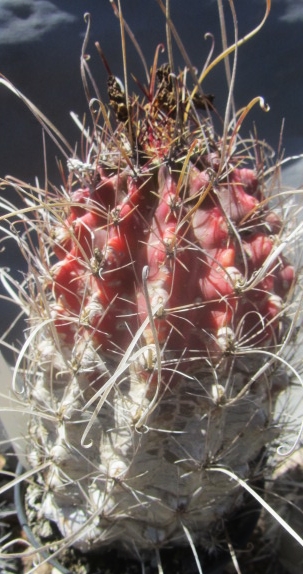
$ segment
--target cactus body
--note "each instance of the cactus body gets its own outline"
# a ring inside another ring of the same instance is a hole
[[[165,124],[172,117],[161,110],[156,115],[159,132],[157,142],[149,140],[148,155],[142,143],[137,166],[128,166],[122,156],[109,169],[98,155],[91,159],[90,174],[81,175],[73,170],[83,186],[69,193],[69,205],[65,199],[66,218],[54,211],[50,229],[42,220],[42,236],[52,238],[46,248],[49,261],[53,251],[59,259],[39,281],[38,301],[31,315],[32,329],[41,323],[41,298],[44,302],[46,325],[37,333],[29,389],[36,416],[32,416],[30,459],[39,465],[47,459],[51,462],[44,476],[46,490],[40,512],[58,524],[63,536],[75,535],[75,545],[84,550],[120,542],[128,549],[152,549],[155,545],[186,544],[185,525],[196,544],[208,545],[212,529],[241,504],[242,490],[225,476],[210,473],[208,469],[218,465],[233,469],[241,478],[253,478],[255,462],[263,448],[275,435],[271,409],[281,385],[266,351],[276,354],[285,334],[283,307],[294,280],[294,270],[283,255],[273,255],[283,224],[266,203],[261,176],[234,154],[220,170],[220,142],[212,144],[216,150],[209,154],[202,135],[186,128],[189,149],[195,136],[201,150],[196,160],[190,152],[172,161],[164,157],[170,152]],[[166,148],[157,158],[158,139],[162,134]],[[139,141],[148,119],[142,118],[137,137]],[[154,113],[155,102],[149,103],[147,114]],[[51,413],[51,419],[45,421],[43,412]]]
[[[27,286],[31,348],[24,389],[32,411],[29,429],[28,461],[33,468],[45,465],[38,482],[43,484],[40,515],[54,521],[67,542],[85,552],[93,549],[120,546],[135,555],[161,547],[193,544],[209,549],[223,528],[224,522],[243,502],[243,488],[215,469],[228,468],[241,479],[252,480],[262,474],[264,448],[279,435],[273,416],[276,397],[289,381],[277,358],[289,333],[288,307],[296,279],[295,269],[280,247],[288,230],[278,209],[271,206],[256,142],[251,142],[253,152],[239,141],[235,125],[228,134],[217,136],[212,125],[212,97],[186,87],[183,71],[173,81],[169,65],[153,69],[151,84],[142,101],[136,96],[127,97],[114,77],[109,80],[110,103],[115,112],[112,132],[95,122],[88,155],[83,162],[71,157],[65,189],[44,193],[42,207],[40,189],[32,206],[37,208],[34,222],[28,222],[38,235],[38,250],[31,260]]]

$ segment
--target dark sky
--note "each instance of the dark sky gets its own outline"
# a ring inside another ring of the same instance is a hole
[[[72,110],[82,116],[87,109],[80,77],[80,56],[85,28],[83,13],[91,12],[91,34],[87,51],[91,56],[91,65],[94,77],[105,99],[106,72],[95,50],[94,42],[99,41],[114,74],[122,78],[122,66],[119,24],[108,0],[0,0],[0,72],[7,77],[51,119],[73,146],[80,136],[68,113]],[[267,115],[257,108],[246,121],[244,128],[248,133],[255,119],[259,135],[277,149],[282,119],[286,119],[283,142],[287,155],[303,152],[303,77],[302,64],[303,42],[303,0],[273,0],[271,13],[262,31],[240,50],[235,91],[237,107],[245,106],[254,96],[262,95],[272,109]],[[0,177],[9,174],[33,183],[37,175],[42,183],[44,171],[41,128],[22,102],[4,87],[0,85]],[[215,54],[222,50],[216,0],[171,0],[172,18],[194,66],[201,71],[210,47],[210,40],[204,40],[204,33],[209,32],[215,36]],[[157,44],[165,41],[165,21],[156,0],[121,0],[124,15],[142,48],[149,67],[152,63]],[[265,0],[234,0],[237,13],[240,38],[255,27],[262,19],[265,9]],[[222,64],[207,77],[203,90],[215,94],[216,107],[223,113],[226,99],[226,83]],[[129,69],[144,82],[143,67],[129,41],[127,47]],[[1,265],[9,265],[15,272],[23,265],[12,247],[1,254]],[[47,142],[49,178],[56,183],[60,182],[54,158],[58,151]],[[223,0],[226,11],[229,44],[233,42],[233,27],[227,0]],[[0,302],[3,322],[9,320],[9,307]],[[174,53],[176,67],[184,63],[176,47]],[[164,53],[161,62],[168,60]]]
[[[71,109],[82,115],[86,108],[79,72],[79,59],[85,26],[83,12],[90,12],[92,19],[89,49],[94,75],[101,90],[106,81],[106,73],[95,51],[94,42],[99,41],[115,74],[122,76],[119,22],[114,16],[109,0],[0,0],[0,70],[51,119],[73,145],[79,136],[68,115]],[[282,117],[286,118],[284,144],[289,154],[300,151],[303,147],[302,103],[303,99],[303,77],[302,64],[303,42],[303,0],[273,0],[271,13],[262,31],[240,50],[236,86],[236,104],[241,107],[257,95],[262,95],[271,106],[271,111],[268,115],[257,111],[247,121],[245,128],[249,129],[254,118],[257,122],[259,135],[277,148]],[[0,86],[0,125],[1,131],[0,176],[10,173],[29,180],[42,173],[43,159],[41,155],[41,131],[30,114],[14,96]],[[201,70],[210,46],[210,40],[204,40],[205,31],[214,33],[217,53],[221,47],[216,0],[171,0],[172,17],[193,64]],[[124,14],[136,36],[150,66],[158,43],[165,41],[165,26],[162,14],[156,0],[121,0]],[[240,37],[260,23],[265,7],[265,0],[235,0]],[[221,64],[207,79],[203,90],[215,93],[217,107],[223,113],[226,94],[226,84]],[[132,46],[128,43],[128,67],[144,80],[142,67]],[[229,41],[234,40],[227,0],[225,0]],[[182,64],[182,59],[176,48],[176,62]]]

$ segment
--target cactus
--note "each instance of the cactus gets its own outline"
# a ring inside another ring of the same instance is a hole
[[[156,558],[160,574],[162,570],[159,548],[190,547],[202,572],[196,548],[203,548],[207,554],[216,553],[225,538],[225,523],[246,505],[245,484],[255,485],[268,473],[267,455],[278,444],[281,426],[273,414],[278,395],[291,384],[290,372],[296,373],[287,360],[300,309],[297,299],[298,268],[291,246],[299,240],[301,227],[288,215],[291,205],[282,192],[276,195],[267,184],[266,146],[255,139],[243,141],[238,132],[252,105],[265,102],[257,97],[233,119],[229,97],[220,135],[215,128],[215,105],[213,97],[203,93],[201,83],[214,65],[239,48],[241,40],[210,63],[199,78],[190,64],[178,74],[174,72],[169,40],[174,29],[167,16],[169,64],[158,64],[158,50],[145,88],[138,82],[137,94],[132,95],[111,72],[107,63],[109,106],[89,95],[93,128],[81,127],[86,149],[83,157],[68,156],[68,171],[61,189],[26,186],[10,177],[6,182],[24,196],[25,207],[16,213],[16,219],[23,217],[23,231],[15,235],[28,264],[28,274],[17,296],[27,317],[26,337],[14,374],[21,373],[23,408],[30,412],[27,442],[28,473],[37,479],[27,492],[28,505],[39,499],[38,517],[56,524],[62,537],[58,548],[69,546],[84,552],[118,549],[143,560]],[[87,78],[88,68],[83,56],[82,75]],[[122,12],[113,5],[125,31]]]

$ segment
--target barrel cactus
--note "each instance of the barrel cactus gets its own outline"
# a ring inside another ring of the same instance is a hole
[[[267,453],[278,446],[281,427],[274,414],[277,396],[290,385],[294,367],[289,366],[290,344],[300,315],[296,288],[299,277],[293,246],[300,238],[300,228],[291,212],[291,200],[268,185],[264,144],[239,138],[239,129],[254,103],[267,107],[258,97],[233,118],[229,96],[222,128],[218,134],[214,97],[203,92],[203,80],[215,64],[239,48],[241,40],[207,65],[200,77],[189,63],[178,74],[173,68],[169,38],[174,30],[167,13],[168,63],[160,64],[158,49],[146,86],[139,85],[134,95],[108,70],[108,105],[97,97],[89,98],[93,129],[81,126],[86,152],[68,157],[63,187],[44,189],[23,186],[11,178],[5,183],[21,193],[26,206],[15,217],[23,216],[23,232],[15,235],[28,263],[28,275],[17,296],[27,318],[26,339],[17,363],[22,382],[21,396],[28,413],[27,462],[29,473],[37,478],[25,495],[29,509],[33,500],[39,500],[38,519],[56,524],[62,537],[56,548],[73,547],[85,554],[115,549],[141,560],[155,560],[161,573],[161,549],[190,547],[200,571],[199,547],[208,555],[220,553],[229,519],[239,515],[246,503],[244,484],[259,484],[268,472]],[[113,4],[125,31],[122,12]],[[82,66],[84,78],[88,69],[84,56]]]

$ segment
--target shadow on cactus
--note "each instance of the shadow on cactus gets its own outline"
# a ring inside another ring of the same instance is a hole
[[[16,284],[3,269],[2,279],[27,318],[25,341],[16,361],[13,378],[16,408],[28,414],[28,433],[26,437],[27,469],[3,490],[23,481],[27,484],[25,498],[29,523],[32,515],[51,534],[39,561],[48,561],[50,553],[63,565],[68,547],[82,552],[82,572],[96,572],[95,557],[110,549],[137,561],[168,574],[178,554],[180,571],[186,572],[181,555],[192,556],[191,572],[215,572],[230,555],[238,572],[237,544],[246,542],[256,518],[256,504],[267,508],[302,546],[302,540],[261,498],[265,478],[272,472],[268,459],[281,443],[282,422],[274,415],[277,396],[292,384],[302,384],[296,365],[296,338],[302,306],[298,295],[299,265],[296,248],[303,240],[296,195],[277,186],[280,163],[269,165],[267,146],[256,138],[241,139],[239,132],[245,118],[255,103],[267,110],[262,98],[255,98],[241,111],[234,112],[233,91],[238,48],[262,27],[271,8],[268,0],[263,22],[244,38],[239,40],[233,1],[228,2],[234,21],[235,43],[214,59],[212,49],[200,76],[190,61],[169,15],[169,2],[157,0],[166,20],[167,47],[158,46],[150,72],[119,5],[111,4],[120,22],[125,74],[124,85],[114,75],[98,43],[96,47],[108,73],[108,103],[102,101],[90,73],[86,56],[90,17],[86,14],[87,28],[80,67],[91,116],[90,127],[73,116],[81,131],[81,155],[76,155],[58,131],[6,78],[0,81],[24,101],[59,147],[68,164],[62,168],[63,186],[33,187],[8,176],[2,185],[17,190],[25,205],[17,210],[6,200],[1,201],[10,225],[8,236],[16,240],[29,266],[23,285]],[[223,121],[216,110],[214,97],[203,92],[203,79],[223,60],[226,64],[229,89]],[[136,94],[130,92],[125,48],[126,36],[135,44],[146,74],[145,82],[135,81]],[[177,73],[173,60],[174,41],[185,59],[185,68]],[[9,556],[11,541],[3,547],[1,557]],[[36,554],[30,547],[25,554]]]

